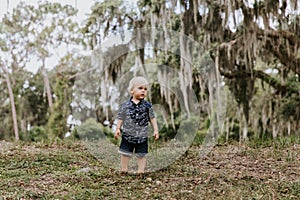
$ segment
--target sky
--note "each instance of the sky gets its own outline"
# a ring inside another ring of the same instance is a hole
[[[63,4],[69,4],[77,8],[78,9],[78,13],[76,19],[80,25],[85,19],[86,19],[88,14],[91,12],[90,9],[95,2],[98,2],[95,0],[49,0],[49,2],[57,2]],[[0,0],[0,18],[1,20],[5,13],[10,12],[11,14],[12,10],[23,0],[9,0],[9,5],[7,2],[8,0]],[[52,57],[46,60],[46,66],[55,66],[60,57],[65,54],[66,50],[60,49],[55,53],[54,53]],[[36,60],[33,58],[28,64],[27,62],[26,68],[27,70],[33,72],[31,73],[36,73],[38,69],[41,64]],[[28,4],[33,5],[37,5],[40,0],[27,0],[23,2],[25,2]]]
[[[47,0],[50,2],[58,2],[64,5],[65,4],[69,4],[77,8],[78,9],[78,13],[76,19],[80,25],[88,15],[91,11],[91,8],[95,2],[98,2],[102,0]],[[33,5],[37,5],[39,1],[40,2],[43,0],[0,0],[0,18],[1,20],[5,13],[10,12],[22,1],[26,2],[28,4]],[[53,57],[46,60],[46,66],[54,66],[58,63],[57,62],[61,56],[66,51],[62,50],[58,50],[56,54],[53,55]],[[27,64],[27,65],[26,69],[34,73],[37,71],[39,65],[33,58],[33,61]],[[127,2],[134,4],[135,4],[136,0],[127,0]],[[229,25],[233,25],[232,21]],[[249,0],[250,3],[253,0]],[[296,11],[300,13],[300,10]],[[237,16],[239,16],[238,13]],[[261,24],[263,23],[258,23]]]
[[[69,4],[75,7],[79,10],[77,18],[79,21],[83,20],[90,11],[91,6],[95,3],[93,2],[98,2],[95,0],[53,0],[49,0],[49,2],[58,2],[64,5],[65,4]],[[8,0],[0,0],[0,17],[1,19],[6,12],[11,12],[13,8],[17,6],[17,4],[21,2],[22,0],[10,0],[9,1],[9,5],[7,2]],[[33,5],[38,5],[36,4],[42,0],[23,0],[25,2],[28,4]]]

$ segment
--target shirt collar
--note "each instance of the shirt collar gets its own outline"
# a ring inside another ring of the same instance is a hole
[[[145,100],[144,99],[140,100],[138,104],[136,104],[132,101],[133,97],[131,96],[129,100],[132,104],[138,105],[142,104]]]

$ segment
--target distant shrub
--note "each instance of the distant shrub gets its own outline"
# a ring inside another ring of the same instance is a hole
[[[294,98],[290,98],[284,101],[283,105],[281,107],[281,113],[285,119],[289,119],[291,117],[296,120],[300,120],[300,98],[298,97],[292,97]]]
[[[76,134],[82,139],[93,140],[97,140],[104,139],[107,137],[112,138],[113,136],[113,134],[110,128],[104,126],[100,123],[98,123],[95,119],[91,118],[90,118],[80,125],[81,126],[76,127]]]
[[[25,141],[29,141],[38,142],[45,140],[49,139],[48,138],[48,136],[47,136],[45,128],[42,126],[33,126],[28,133],[29,134],[22,134],[22,138],[21,139]]]

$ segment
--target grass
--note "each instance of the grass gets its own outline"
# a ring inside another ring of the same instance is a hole
[[[193,146],[179,159],[171,165],[158,171],[146,174],[142,177],[131,174],[123,177],[115,170],[108,167],[95,158],[81,142],[27,143],[9,143],[2,141],[0,145],[0,180],[0,194],[2,199],[300,199],[300,144],[282,141],[268,145],[257,146],[234,144],[236,145],[219,145],[214,147],[210,153],[205,156],[200,157],[201,146]]]

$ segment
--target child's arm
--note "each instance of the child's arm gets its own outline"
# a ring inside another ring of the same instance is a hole
[[[158,125],[157,124],[156,118],[151,118],[153,119],[150,119],[153,129],[153,135],[156,141],[157,140],[159,139]]]
[[[115,133],[114,138],[117,140],[121,134],[120,128],[121,128],[123,121],[123,120],[118,119],[117,123],[116,127],[117,125]]]

